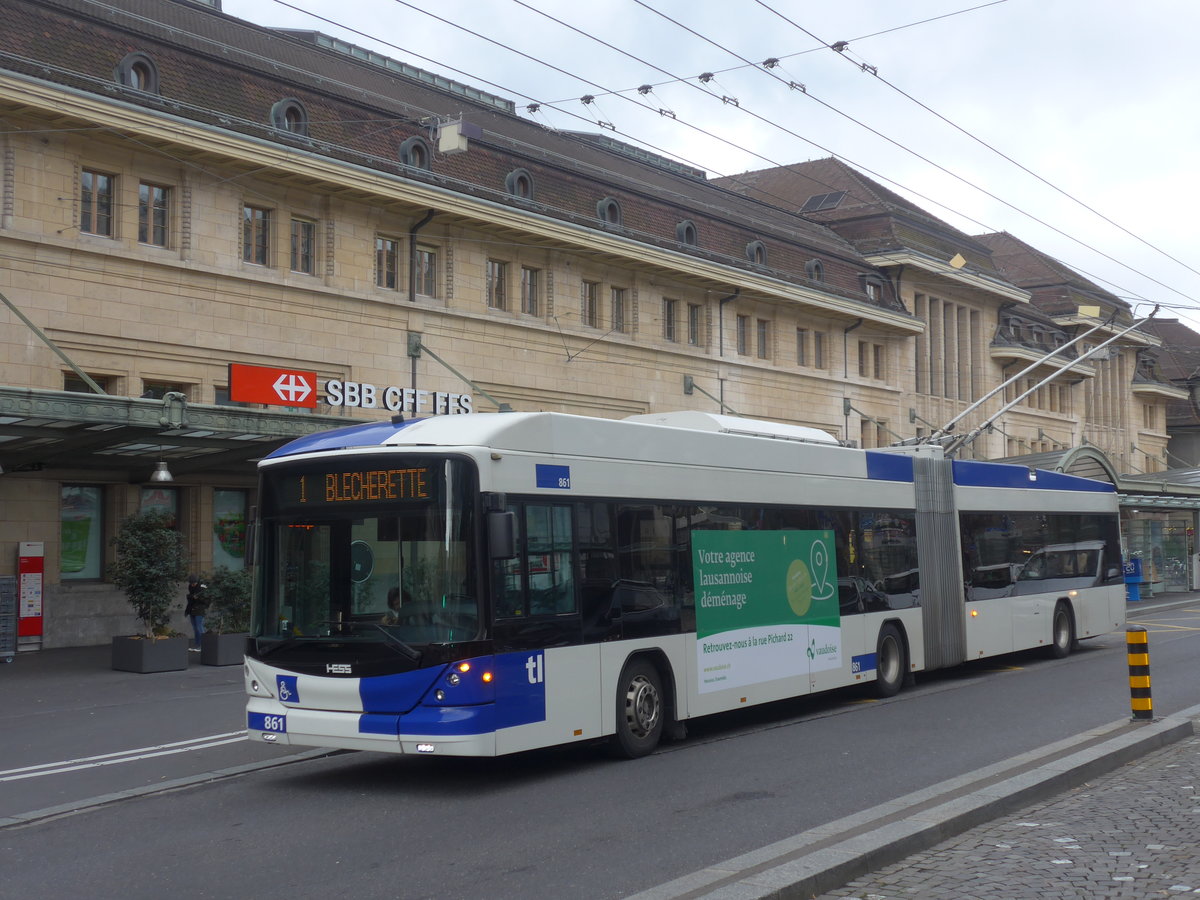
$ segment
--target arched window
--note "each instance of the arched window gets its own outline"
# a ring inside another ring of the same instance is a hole
[[[767,248],[763,242],[757,240],[749,243],[746,247],[746,256],[754,265],[765,266],[767,263]]]
[[[129,54],[118,64],[114,77],[121,84],[139,91],[154,94],[159,94],[159,85],[157,68],[151,58],[145,53],[138,51]]]
[[[505,184],[507,193],[514,197],[527,200],[533,200],[533,182],[532,177],[528,171],[522,168],[512,170],[506,177]]]
[[[307,111],[301,102],[293,98],[288,98],[278,102],[271,108],[271,124],[277,129],[294,135],[307,137],[309,132]]]
[[[401,144],[399,152],[400,162],[407,167],[427,171],[431,170],[432,155],[428,142],[418,136],[414,136],[407,139]]]
[[[808,278],[814,281],[824,281],[824,270],[823,263],[817,259],[812,259],[805,263],[805,271]]]
[[[676,238],[679,243],[689,246],[697,246],[697,232],[694,223],[690,220],[683,220],[676,225]]]
[[[611,197],[607,197],[597,202],[597,216],[606,226],[613,227],[620,227],[622,224],[622,214],[621,207],[618,201]]]

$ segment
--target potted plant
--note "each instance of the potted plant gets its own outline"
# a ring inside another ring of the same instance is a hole
[[[124,518],[115,539],[116,559],[109,569],[110,580],[124,591],[143,629],[139,635],[114,637],[112,645],[112,665],[114,669],[144,673],[188,668],[187,641],[169,627],[171,607],[177,598],[179,584],[185,579],[187,560],[183,537],[173,526],[173,516],[164,510],[150,510]]]
[[[201,663],[208,665],[237,665],[243,662],[245,645],[250,625],[251,574],[247,569],[233,570],[221,565],[206,579],[208,607],[205,620],[206,631],[201,640]]]

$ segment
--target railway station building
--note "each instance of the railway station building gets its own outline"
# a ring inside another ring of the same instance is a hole
[[[255,462],[288,440],[319,430],[383,418],[539,409],[611,418],[694,408],[812,427],[867,449],[926,436],[959,415],[956,431],[980,430],[961,454],[981,460],[1088,449],[1115,478],[1167,471],[1167,408],[1190,395],[1159,370],[1162,336],[1135,330],[982,427],[1002,398],[1015,399],[1058,365],[1050,362],[972,411],[990,390],[1085,329],[1099,325],[1093,344],[1133,323],[1128,305],[1009,235],[968,236],[837,160],[820,160],[724,179],[597,132],[548,130],[515,102],[319,32],[271,29],[230,17],[212,0],[9,0],[0,48],[0,579],[40,572],[35,591],[22,589],[21,642],[25,649],[99,643],[135,629],[128,604],[105,578],[119,521],[147,507],[170,509],[186,538],[194,570],[244,566],[246,523],[255,505]],[[1195,584],[1194,553],[1188,538],[1184,582]]]

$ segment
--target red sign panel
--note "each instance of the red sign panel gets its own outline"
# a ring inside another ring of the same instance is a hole
[[[260,403],[293,407],[304,407],[315,408],[317,404],[317,374],[312,372],[246,365],[233,363],[229,365],[230,400],[234,402]]]

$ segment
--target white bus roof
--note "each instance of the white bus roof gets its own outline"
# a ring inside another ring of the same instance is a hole
[[[816,428],[698,411],[677,411],[673,412],[628,416],[622,421],[639,422],[664,426],[748,436],[764,437],[813,443],[838,445],[839,441],[833,436]]]

